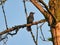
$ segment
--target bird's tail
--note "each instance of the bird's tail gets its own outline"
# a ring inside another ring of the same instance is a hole
[[[28,26],[27,29],[27,31],[31,31],[31,26]]]

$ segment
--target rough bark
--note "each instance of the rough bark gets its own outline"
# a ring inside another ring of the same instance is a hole
[[[46,12],[43,8],[37,1],[38,0],[31,0],[32,3],[36,6],[39,11],[41,11],[41,12],[44,16],[45,17],[46,16],[47,17],[49,22],[48,23],[53,25],[50,25],[52,37],[53,41],[53,45],[60,45],[60,32],[59,34],[60,30],[60,0],[49,0],[49,9],[54,17],[57,18],[55,20],[57,21],[53,23],[53,17],[51,17],[51,15],[47,13]],[[46,14],[48,15],[45,15]],[[54,23],[55,23],[55,24],[54,25]]]
[[[51,27],[52,36],[53,40],[53,45],[60,45],[60,22],[56,24],[55,28],[53,28]]]
[[[53,41],[53,45],[60,45],[60,0],[50,0],[49,4],[49,8],[54,16],[56,17],[56,24],[53,29],[53,27],[51,27],[51,29]]]

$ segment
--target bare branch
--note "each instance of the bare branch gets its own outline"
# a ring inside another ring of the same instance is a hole
[[[30,24],[26,24],[15,26],[11,28],[8,28],[8,30],[3,30],[5,31],[0,32],[0,35],[2,35],[15,30],[19,28],[19,29],[22,28],[29,26],[35,25],[43,22],[47,22],[46,21],[44,18],[43,20],[37,21]]]
[[[44,24],[44,22],[41,26],[40,24],[40,28],[41,34],[43,38],[43,39],[41,40],[46,41],[44,35],[42,31],[42,27]]]
[[[47,11],[43,9],[43,7],[39,4],[37,0],[30,0],[34,5],[34,6],[38,7],[37,8],[43,15],[49,17],[47,16],[51,14],[47,13]]]
[[[35,26],[37,26],[36,35],[36,45],[38,45],[38,25]]]
[[[25,3],[26,0],[23,0],[24,6],[25,13],[26,15],[26,19],[28,16],[27,11]]]
[[[35,37],[32,31],[30,32],[34,42],[36,45]]]
[[[53,24],[51,23],[53,22],[51,21],[56,22],[56,19],[55,18],[49,10],[47,11],[44,9],[43,8],[38,2],[37,0],[29,0],[34,4],[35,8],[36,6],[37,8],[44,16],[47,21],[48,21],[49,25]],[[48,9],[47,6],[46,8]],[[48,11],[49,11],[49,12],[48,13]]]
[[[43,0],[39,0],[39,2],[43,4],[45,8],[48,12],[50,15],[51,13],[51,15],[55,21],[56,18],[51,12],[46,4]]]
[[[44,1],[43,0],[39,0],[39,2],[43,4],[47,11],[48,7]]]

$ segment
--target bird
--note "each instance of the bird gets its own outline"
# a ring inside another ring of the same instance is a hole
[[[27,24],[32,23],[34,20],[34,12],[30,12],[29,16],[27,18]],[[27,31],[31,31],[31,26],[28,26],[27,29]]]

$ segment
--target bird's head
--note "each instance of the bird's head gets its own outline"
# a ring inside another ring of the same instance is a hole
[[[32,18],[35,13],[34,12],[30,12],[30,13],[29,17],[30,15]]]
[[[34,12],[30,12],[30,14],[34,14]]]

